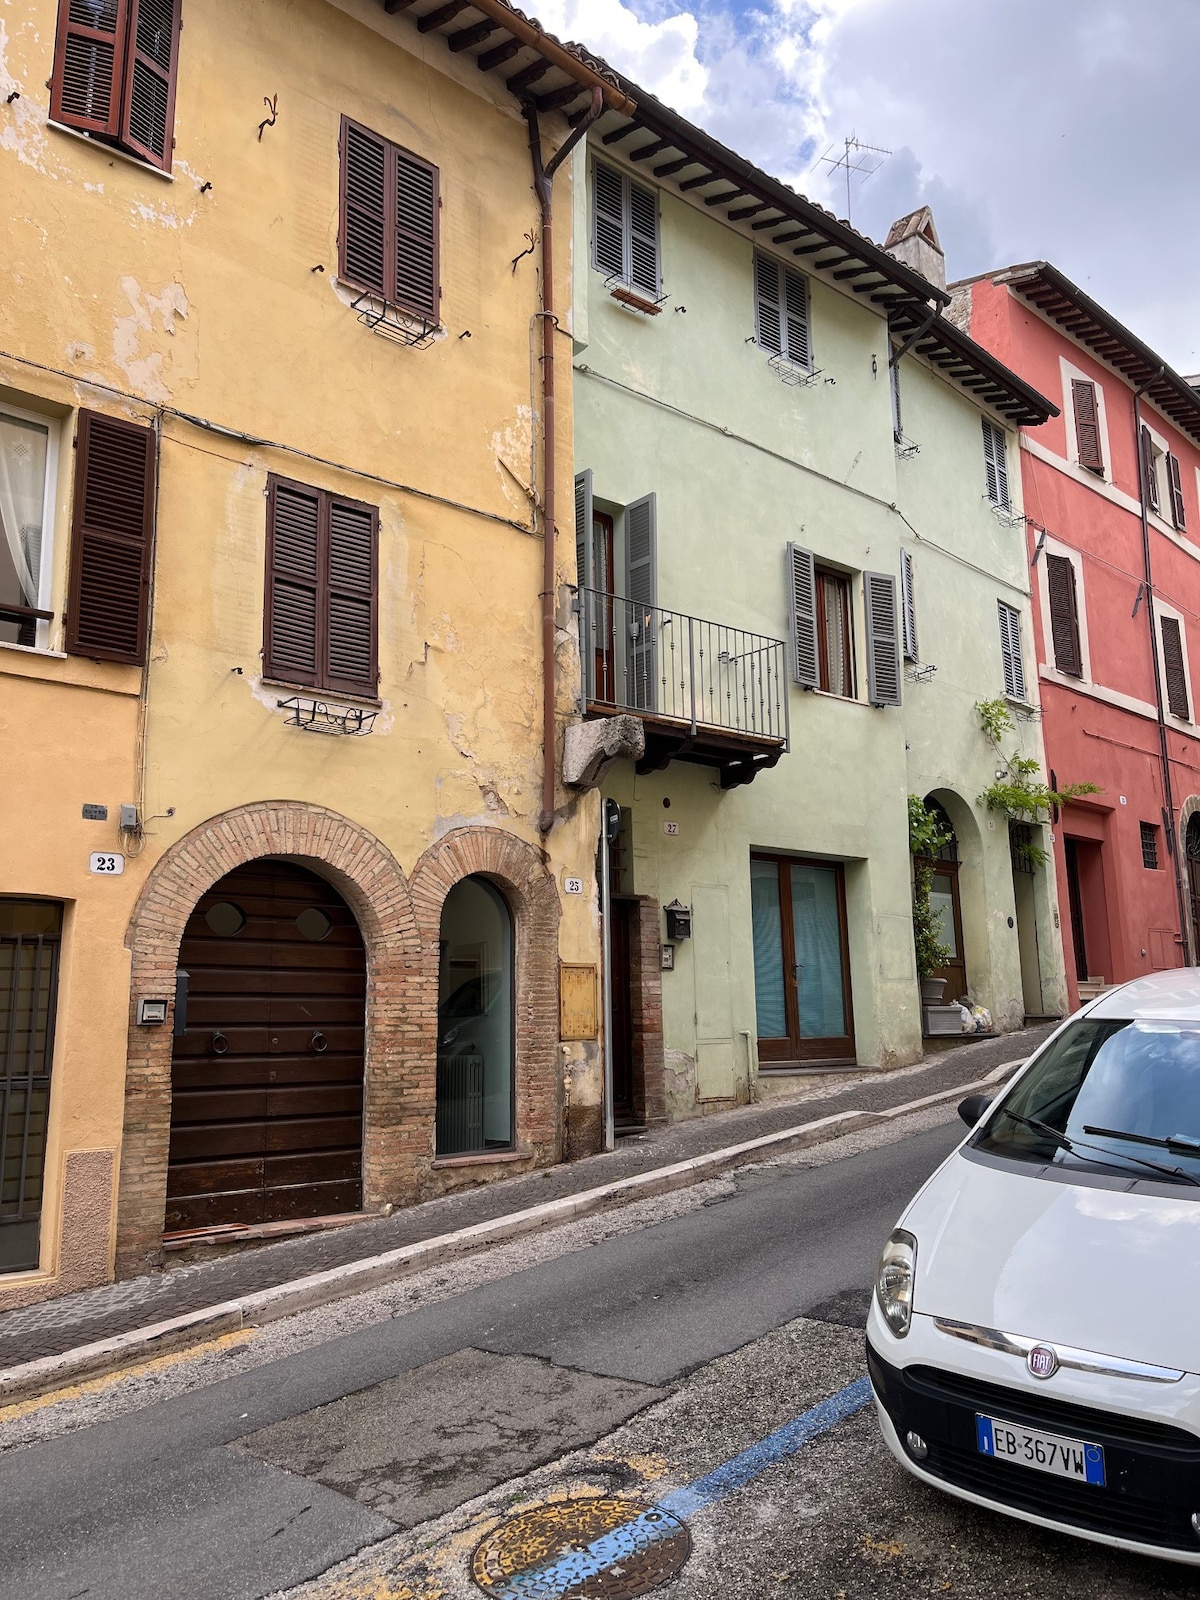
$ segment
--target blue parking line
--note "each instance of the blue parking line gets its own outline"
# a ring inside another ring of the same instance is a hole
[[[872,1398],[869,1378],[863,1376],[696,1481],[662,1497],[655,1506],[596,1539],[584,1549],[567,1553],[552,1563],[512,1577],[494,1592],[497,1600],[558,1600],[564,1591],[602,1573],[623,1557],[674,1537],[678,1522],[717,1502],[761,1475],[768,1467],[793,1456],[809,1442],[867,1406]]]

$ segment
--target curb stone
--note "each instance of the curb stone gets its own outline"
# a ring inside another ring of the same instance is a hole
[[[687,1188],[744,1165],[815,1145],[993,1088],[1000,1079],[1024,1063],[1020,1060],[1002,1064],[982,1079],[880,1111],[850,1111],[838,1113],[483,1222],[324,1271],[0,1371],[0,1403],[39,1397],[81,1380],[111,1372],[239,1330],[259,1326],[336,1301],[502,1242],[645,1199]]]

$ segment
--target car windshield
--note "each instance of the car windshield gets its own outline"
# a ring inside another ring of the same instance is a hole
[[[976,1149],[1011,1158],[1065,1167],[1099,1169],[1157,1181],[1200,1184],[1200,1024],[1154,1020],[1103,1020],[1082,1019],[1065,1029],[988,1118],[973,1144]]]

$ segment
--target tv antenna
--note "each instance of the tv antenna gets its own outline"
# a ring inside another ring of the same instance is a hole
[[[845,170],[846,196],[846,220],[850,221],[853,177],[857,174],[864,181],[880,169],[887,157],[893,153],[890,149],[871,145],[859,139],[854,132],[841,140],[842,154],[835,156],[833,152],[837,149],[837,141],[831,144],[810,170],[815,170],[817,166],[824,165],[832,172]]]

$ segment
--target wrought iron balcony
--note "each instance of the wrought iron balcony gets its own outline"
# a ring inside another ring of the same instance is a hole
[[[647,752],[637,766],[643,772],[661,769],[675,758],[720,768],[722,788],[749,782],[760,771],[774,765],[790,743],[786,643],[737,627],[635,602],[593,589],[580,589],[578,598],[585,707],[589,717],[631,713],[643,718]]]

